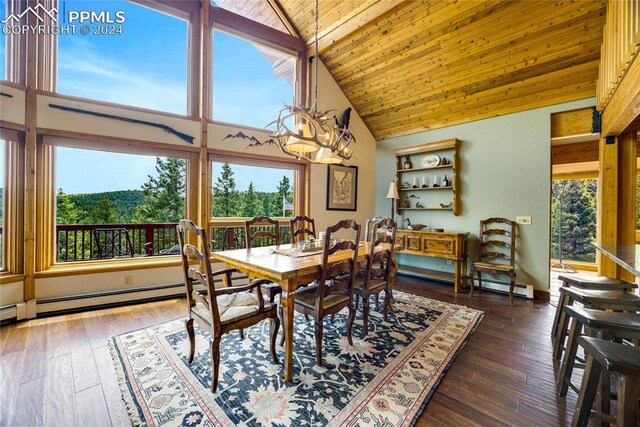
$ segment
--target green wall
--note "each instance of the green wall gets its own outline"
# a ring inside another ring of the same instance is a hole
[[[516,216],[532,216],[532,225],[519,225],[516,260],[518,283],[529,284],[540,290],[547,290],[549,286],[549,266],[550,178],[551,174],[550,155],[550,116],[553,112],[571,110],[595,105],[594,98],[512,114],[424,132],[378,141],[376,157],[376,214],[389,216],[391,202],[385,198],[390,182],[396,179],[393,148],[451,138],[461,139],[459,173],[459,192],[461,199],[461,211],[457,217],[449,211],[411,211],[401,215],[401,219],[410,218],[412,222],[424,223],[431,227],[443,228],[448,231],[470,231],[470,261],[475,258],[479,220],[494,216],[505,217],[515,220]],[[398,255],[401,264],[447,271],[452,271],[452,265],[443,260],[422,257]]]

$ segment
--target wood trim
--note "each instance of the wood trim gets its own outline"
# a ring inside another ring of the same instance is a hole
[[[89,147],[83,147],[83,149],[90,149],[123,152],[133,154],[139,154],[148,153],[152,150],[154,154],[160,153],[161,155],[176,156],[176,152],[181,152],[185,154],[199,152],[199,148],[191,146],[182,146],[174,145],[116,137],[100,135],[96,135],[84,133],[43,128],[37,128],[38,135],[71,139],[79,141],[91,141],[96,143]],[[114,151],[114,146],[120,148]],[[45,141],[46,145],[50,143]]]
[[[181,115],[179,114],[144,108],[110,102],[68,95],[42,90],[36,90],[37,95],[46,96],[59,99],[85,103],[94,105],[120,109],[134,112],[138,112],[173,118],[194,121],[200,121],[200,118],[196,116]]]
[[[10,122],[0,120],[0,128],[8,129],[16,131],[20,131],[24,132],[26,130],[26,126],[21,124]]]
[[[207,224],[212,212],[212,196],[211,192],[212,184],[212,180],[211,167],[209,162],[207,149],[209,137],[208,130],[208,121],[212,115],[213,98],[212,93],[212,86],[213,82],[212,71],[212,33],[210,17],[211,15],[211,3],[205,0],[201,5],[200,16],[200,64],[199,69],[201,70],[200,79],[200,99],[201,133],[201,144],[199,153],[198,184],[199,207],[196,222],[201,228]],[[191,244],[197,244],[193,240]]]
[[[301,52],[305,52],[306,48],[304,41],[298,38],[224,9],[211,5],[209,15],[212,30],[219,30],[247,40],[253,43],[288,53],[293,55],[297,55]]]
[[[268,129],[256,127],[240,124],[209,119],[206,123],[214,125],[224,126],[251,131],[254,131],[264,133],[271,133]]]
[[[24,181],[25,172],[24,134],[0,130],[5,141],[5,160],[8,167],[5,167],[3,180],[5,184],[4,207],[5,222],[3,236],[3,268],[5,274],[20,274],[24,272]]]
[[[440,141],[430,142],[407,146],[402,147],[400,148],[394,149],[394,154],[396,157],[401,156],[419,153],[433,152],[438,151],[444,150],[455,149],[459,141],[458,139],[454,138]]]
[[[132,260],[106,260],[79,262],[74,262],[73,265],[65,264],[55,264],[46,270],[35,273],[37,279],[53,277],[69,276],[87,274],[96,274],[110,272],[118,272],[153,268],[168,267],[172,267],[181,265],[181,260],[176,256],[170,257],[159,257],[152,259],[144,257],[136,258]]]
[[[636,155],[637,147],[637,133],[634,131],[619,134],[618,141],[618,191],[617,244],[626,245],[635,245],[636,241],[636,199],[637,159]],[[617,278],[631,282],[635,282],[635,276],[617,264]]]
[[[606,138],[601,138],[599,145],[599,163],[600,161],[597,198],[597,210],[598,214],[597,223],[597,242],[600,244],[617,244],[618,192],[618,142],[616,137],[611,144],[606,144]],[[614,262],[597,251],[596,254],[596,261],[598,265],[598,274],[602,276],[612,277],[616,277],[617,273],[617,268]]]
[[[640,55],[637,55],[631,64],[624,78],[608,103],[606,108],[602,113],[602,130],[601,134],[604,136],[616,135],[624,131],[640,114],[640,85],[637,83],[640,82]]]
[[[192,1],[168,0],[130,0],[132,3],[158,11],[182,19],[188,19],[191,12],[198,11],[200,0]]]
[[[597,272],[598,267],[596,263],[585,262],[577,261],[572,261],[563,259],[563,264],[567,265],[581,271],[588,271]],[[560,261],[552,258],[550,261],[552,264]]]
[[[588,142],[584,142],[572,144],[556,145],[551,146],[551,164],[556,165],[587,162],[598,161],[599,155],[599,141],[590,141]]]
[[[559,112],[551,114],[551,138],[556,138],[579,135],[589,134],[593,132],[593,115],[594,107]]]
[[[20,90],[24,92],[26,92],[27,89],[25,85],[11,81],[7,80],[0,80],[0,86],[5,86]]]
[[[247,153],[230,151],[215,149],[208,149],[208,161],[235,163],[250,166],[257,166],[274,167],[278,166],[289,169],[308,165],[308,162],[294,158],[280,157],[268,155],[259,155]]]
[[[24,275],[20,274],[14,274],[5,272],[1,272],[3,273],[0,273],[0,286],[8,284],[17,282],[25,280],[24,279]]]

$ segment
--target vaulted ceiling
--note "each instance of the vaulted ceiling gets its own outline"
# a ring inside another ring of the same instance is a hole
[[[582,0],[572,1],[479,1],[320,0],[319,42],[321,59],[376,138],[441,127],[594,96],[607,1]],[[315,26],[315,2],[296,0],[262,0],[279,9],[312,49]]]

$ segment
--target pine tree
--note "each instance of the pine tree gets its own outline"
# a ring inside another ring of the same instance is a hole
[[[595,262],[595,251],[590,243],[595,237],[596,225],[595,186],[591,180],[559,180],[552,183],[554,198],[552,206],[552,254],[556,259],[559,255],[558,240],[560,213],[560,205],[557,197],[562,196],[562,228],[561,233],[563,258],[569,260]]]
[[[293,200],[293,194],[289,179],[285,174],[279,183],[276,191],[275,197],[272,201],[271,206],[271,211],[272,215],[277,217],[284,216],[288,217],[293,216],[293,211],[287,211],[283,213],[283,198],[290,202],[294,201]]]
[[[61,188],[58,191],[56,199],[56,224],[78,224],[79,222],[80,216],[86,216],[86,213],[82,214],[71,200],[70,195],[65,194]]]
[[[236,189],[236,185],[233,176],[233,171],[228,163],[223,163],[221,176],[217,178],[213,188],[212,212],[214,217],[233,217],[239,215],[240,211],[242,207],[240,195]]]
[[[108,195],[106,195],[89,211],[87,219],[89,223],[94,224],[111,224],[116,222],[116,215],[114,205]]]
[[[248,189],[245,193],[243,199],[243,203],[242,212],[241,216],[246,217],[252,217],[256,216],[260,214],[262,209],[262,205],[254,189],[253,183],[250,182]]]
[[[156,158],[156,166],[157,178],[148,175],[148,181],[141,186],[146,203],[137,208],[133,218],[133,222],[138,223],[171,222],[177,222],[184,217],[185,199],[185,161],[181,159],[168,158],[164,160],[160,158]]]

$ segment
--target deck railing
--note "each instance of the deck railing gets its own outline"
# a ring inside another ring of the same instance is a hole
[[[132,246],[134,257],[173,255],[179,254],[177,244],[176,223],[148,223],[144,224],[65,224],[56,226],[56,234],[57,262],[87,261],[100,259],[99,253],[94,231],[98,229],[107,229],[112,230],[123,229],[127,230]],[[220,225],[214,224],[209,227],[212,251],[242,248],[246,247],[245,226],[224,224]],[[280,226],[281,243],[291,243],[291,238],[289,224]],[[274,244],[269,239],[263,238],[253,243],[254,247],[264,246]],[[254,227],[254,230],[262,229],[266,231],[267,227]],[[0,255],[3,248],[0,242]],[[2,231],[0,226],[0,238]]]
[[[98,243],[95,239],[94,231],[98,229],[124,229],[128,231],[134,257],[160,255],[164,255],[163,250],[168,250],[177,244],[176,223],[149,223],[145,224],[65,224],[56,226],[56,234],[57,262],[83,261],[99,259]]]

